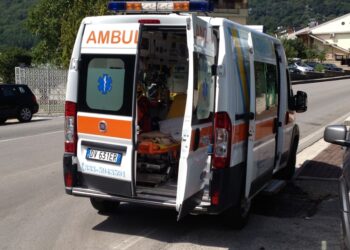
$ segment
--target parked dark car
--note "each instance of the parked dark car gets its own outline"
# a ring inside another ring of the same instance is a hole
[[[346,148],[343,161],[343,167],[342,176],[340,177],[339,184],[340,205],[343,231],[344,247],[346,249],[350,249],[350,203],[349,199],[350,191],[350,132],[345,125],[331,125],[326,128],[324,135],[324,140],[333,144],[341,145]]]
[[[334,64],[333,64],[325,63],[327,64],[323,64],[323,65],[325,69],[325,70],[332,71],[342,72],[343,70],[342,68],[338,67]]]
[[[316,62],[311,61],[308,61],[304,63],[306,64],[314,69],[315,69],[315,68],[318,63]]]
[[[21,122],[27,122],[31,120],[34,113],[37,113],[39,108],[35,95],[32,92],[27,85],[11,84],[0,84],[0,124],[5,122],[8,119],[13,118],[17,118]]]

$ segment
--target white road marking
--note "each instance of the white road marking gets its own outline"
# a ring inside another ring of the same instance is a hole
[[[60,131],[56,131],[43,133],[32,135],[20,137],[8,139],[2,140],[0,140],[0,143],[6,142],[19,140],[24,139],[30,138],[38,136],[49,135],[54,134],[61,133],[64,131],[62,130],[58,130]]]

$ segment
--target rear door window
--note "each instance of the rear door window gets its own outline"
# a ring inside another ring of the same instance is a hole
[[[124,86],[125,76],[125,65],[124,61],[120,59],[104,58],[95,58],[90,61],[88,68],[86,98],[87,104],[90,108],[94,109],[114,111],[118,111],[122,107],[123,101]]]
[[[105,56],[107,57],[99,56],[86,56],[83,60],[82,75],[80,85],[81,89],[80,94],[80,109],[84,111],[102,113],[131,116],[132,104],[133,79],[135,60],[135,56]]]
[[[201,122],[207,122],[206,119],[210,118],[210,114],[212,114],[214,105],[214,82],[212,78],[211,66],[214,64],[214,58],[197,53],[195,53],[194,62],[194,119],[200,121],[205,120]]]
[[[19,93],[24,94],[28,93],[27,92],[26,89],[22,86],[18,86],[17,88],[19,92]]]

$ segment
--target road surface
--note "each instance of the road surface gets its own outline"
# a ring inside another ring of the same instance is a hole
[[[350,79],[346,79],[344,80],[321,82],[293,85],[294,94],[299,90],[305,91],[308,95],[308,112],[297,114],[297,120],[300,127],[301,135],[301,139],[305,138],[306,140],[304,146],[308,146],[319,139],[323,136],[323,128],[327,125],[337,120],[337,123],[341,123],[348,116],[350,116]]]

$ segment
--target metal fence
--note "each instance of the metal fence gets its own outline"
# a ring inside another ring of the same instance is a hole
[[[46,115],[56,115],[64,113],[64,108],[66,88],[67,76],[67,70],[44,68],[25,68],[15,67],[15,78],[16,84],[24,84],[28,85],[35,95],[37,99],[39,106],[39,114]]]

